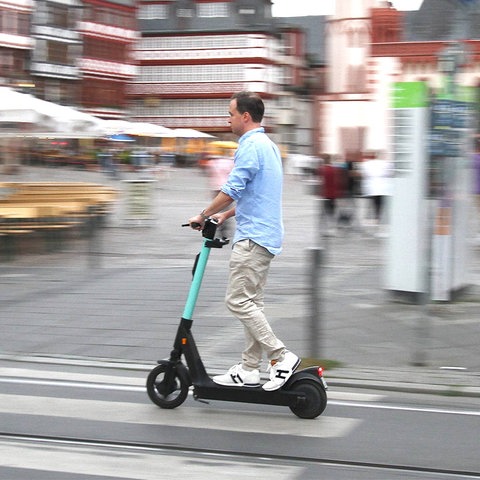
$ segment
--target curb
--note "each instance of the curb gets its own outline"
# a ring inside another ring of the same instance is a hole
[[[442,368],[436,369],[416,367],[408,368],[388,368],[376,369],[365,367],[345,368],[327,370],[325,377],[329,385],[343,387],[389,391],[457,397],[465,397],[480,398],[480,372]]]
[[[385,382],[357,379],[342,379],[333,377],[329,377],[327,371],[326,380],[329,386],[334,387],[362,389],[367,389],[385,391],[422,394],[455,397],[463,397],[480,398],[480,388],[458,385],[420,384],[404,382],[394,383],[396,382]]]

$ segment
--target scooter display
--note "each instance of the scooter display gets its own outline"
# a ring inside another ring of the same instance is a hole
[[[148,395],[152,402],[164,409],[178,408],[186,399],[192,386],[193,388],[193,399],[201,401],[213,400],[286,406],[298,417],[306,419],[313,419],[322,414],[327,404],[327,384],[323,376],[323,368],[318,366],[297,370],[280,389],[273,391],[266,391],[259,387],[222,386],[215,383],[208,375],[194,340],[192,331],[193,315],[210,252],[212,248],[221,248],[227,244],[229,240],[215,238],[217,224],[214,219],[207,219],[202,231],[203,245],[195,260],[192,280],[184,309],[169,358],[157,361],[158,365],[149,372],[146,384]]]

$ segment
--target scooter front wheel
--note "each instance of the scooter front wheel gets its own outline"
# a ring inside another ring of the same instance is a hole
[[[147,378],[146,386],[148,395],[152,402],[164,409],[172,409],[177,407],[185,401],[188,395],[189,387],[188,381],[179,372],[175,367],[169,364],[159,364],[151,371]]]
[[[290,406],[290,410],[299,417],[305,419],[314,419],[322,413],[326,407],[327,403],[327,396],[325,390],[317,382],[306,379],[302,379],[292,384],[289,391],[305,395],[305,400],[300,402],[293,406]]]

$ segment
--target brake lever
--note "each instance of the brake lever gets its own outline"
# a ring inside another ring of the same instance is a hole
[[[192,222],[190,225],[190,223],[186,223],[181,225],[183,227],[190,227],[190,226],[195,229],[196,228],[197,228],[201,226],[200,224],[196,222]]]

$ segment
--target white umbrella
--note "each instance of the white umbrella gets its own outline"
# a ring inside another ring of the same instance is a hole
[[[103,135],[103,120],[70,107],[65,106],[39,99],[28,94],[23,94],[7,87],[0,87],[0,131],[2,136],[46,136],[71,138],[98,137]]]
[[[123,134],[136,136],[159,137],[170,137],[174,136],[171,129],[151,123],[145,122],[132,122],[124,120],[104,120],[103,124],[106,134],[113,135]]]
[[[105,136],[112,135],[116,135],[125,134],[130,125],[130,122],[123,120],[103,120],[102,125],[104,132]]]
[[[172,136],[178,138],[215,138],[214,136],[200,131],[188,128],[177,128],[172,131]]]
[[[172,136],[172,129],[155,124],[146,122],[131,122],[124,133],[136,136],[159,137],[167,137]]]
[[[30,95],[22,94],[7,87],[0,87],[0,122],[12,124],[15,123],[35,123],[41,121],[49,121],[50,116],[42,111],[38,111],[34,106],[35,98]]]

